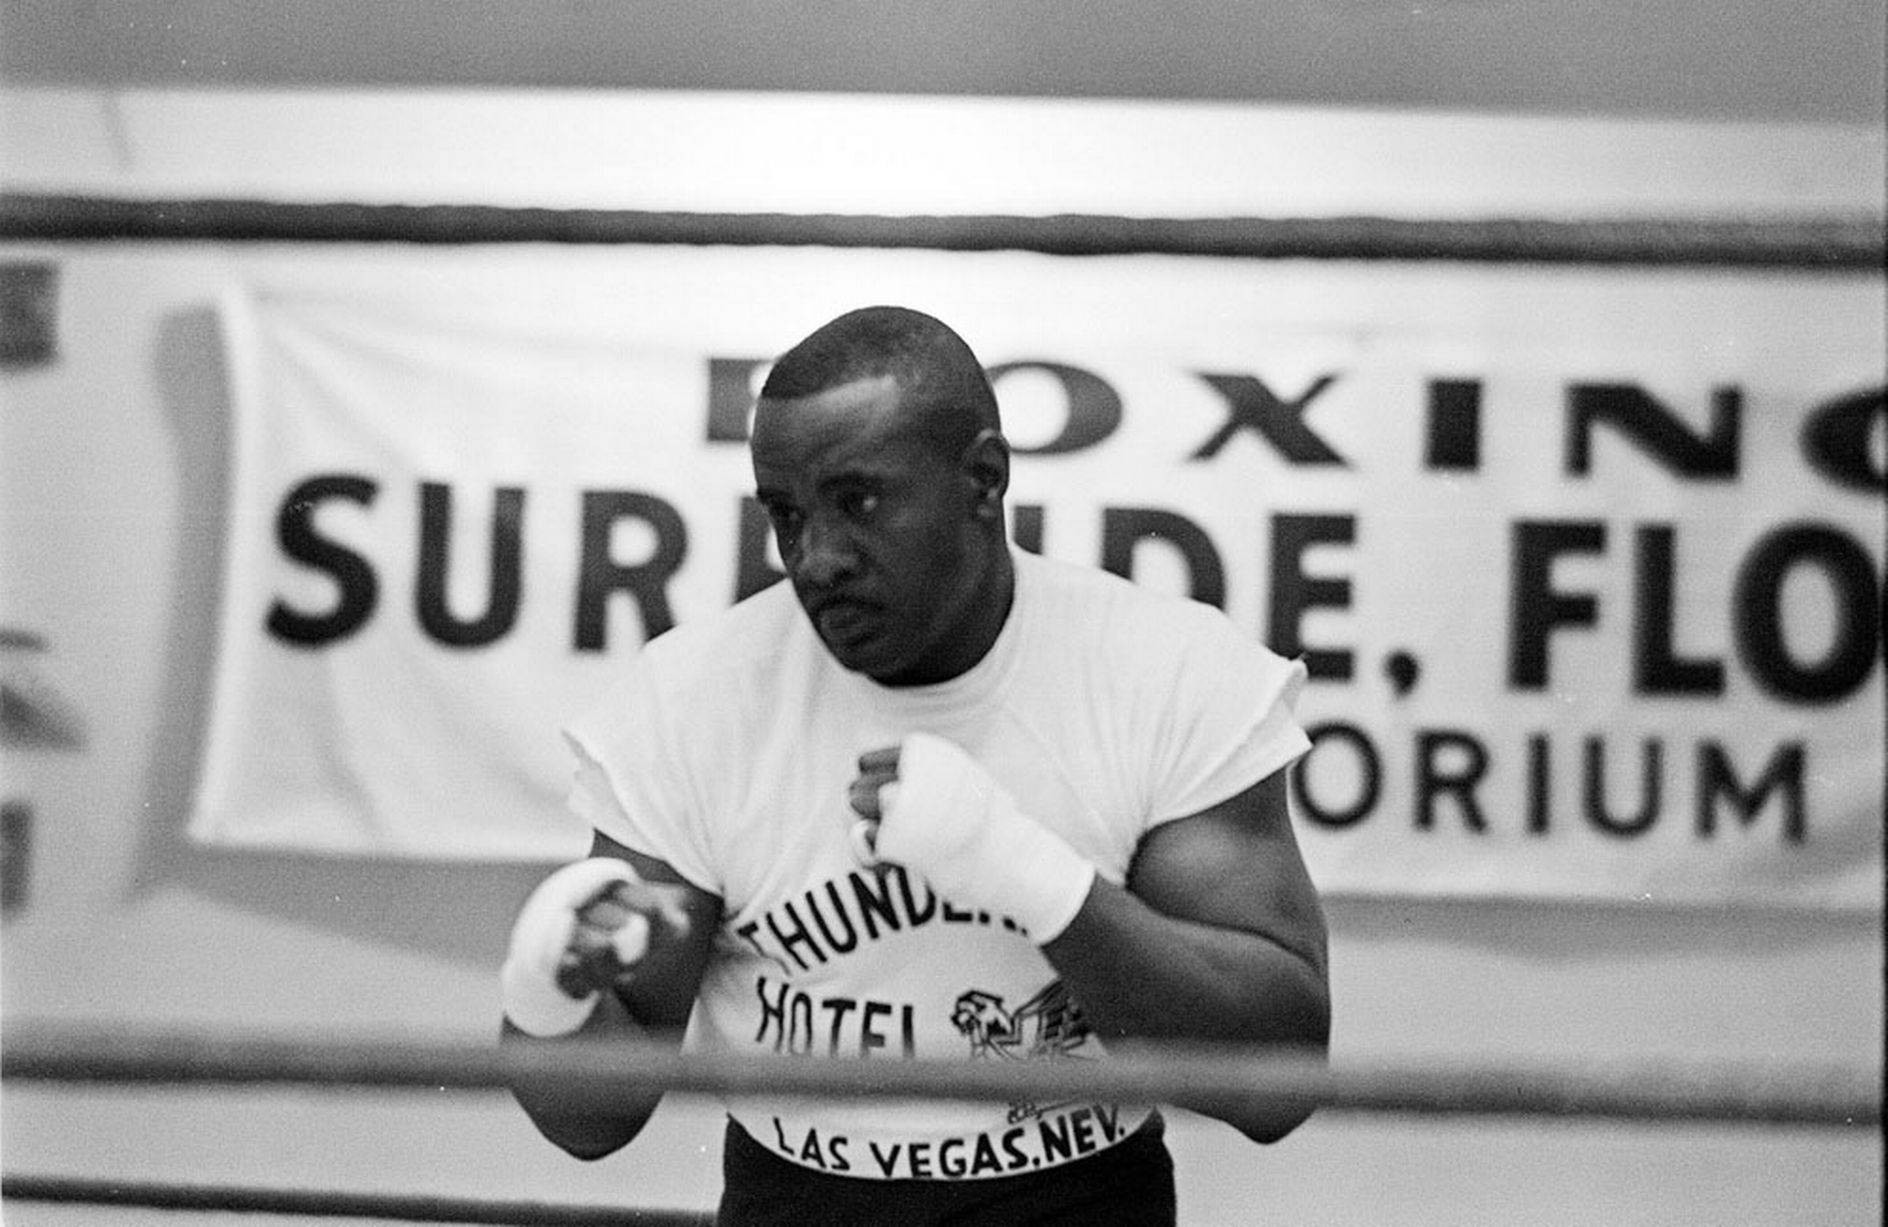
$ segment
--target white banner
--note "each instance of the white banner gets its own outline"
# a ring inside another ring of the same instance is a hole
[[[1296,776],[1296,814],[1314,877],[1327,893],[1502,895],[1820,907],[1879,906],[1883,807],[1883,441],[1879,311],[1864,280],[1307,268],[1207,262],[823,254],[838,273],[802,302],[809,253],[744,253],[756,294],[730,293],[730,253],[664,253],[534,268],[464,269],[394,289],[282,285],[232,296],[225,312],[238,420],[219,678],[193,833],[206,842],[371,856],[550,859],[581,853],[587,836],[560,807],[569,765],[556,730],[651,632],[726,604],[768,577],[774,556],[746,499],[745,410],[763,358],[847,305],[901,299],[958,323],[992,368],[1017,454],[1011,508],[1023,544],[1208,600],[1313,671],[1302,712],[1318,743]],[[1857,326],[1798,327],[1861,309]]]

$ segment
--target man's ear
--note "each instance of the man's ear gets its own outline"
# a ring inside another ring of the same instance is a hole
[[[966,448],[962,460],[962,470],[971,482],[974,500],[973,511],[980,518],[1001,518],[1003,501],[1009,483],[1010,448],[999,430],[987,428],[979,432]]]

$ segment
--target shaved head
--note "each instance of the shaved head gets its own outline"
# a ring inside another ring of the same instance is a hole
[[[966,342],[945,323],[921,312],[896,306],[872,306],[845,313],[811,333],[776,361],[761,391],[760,400],[797,400],[866,378],[890,376],[897,384],[900,405],[927,438],[950,455],[963,450],[982,430],[1001,430],[996,398],[982,366]]]

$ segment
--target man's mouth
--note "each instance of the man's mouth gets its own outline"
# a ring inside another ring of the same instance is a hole
[[[872,606],[848,600],[834,600],[819,606],[813,618],[822,638],[833,645],[854,644],[868,637],[877,629],[878,619],[877,612]]]

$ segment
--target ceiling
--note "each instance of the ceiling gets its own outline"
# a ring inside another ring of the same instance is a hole
[[[87,88],[451,87],[805,91],[1159,98],[1631,116],[1882,124],[1886,0],[1241,0],[855,0],[0,0],[0,84]]]

